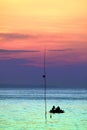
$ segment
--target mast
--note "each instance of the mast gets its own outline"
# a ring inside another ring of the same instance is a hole
[[[46,49],[44,49],[44,72],[43,76],[44,80],[44,96],[45,108],[45,121],[47,121],[47,103],[46,90],[47,86],[46,81]]]

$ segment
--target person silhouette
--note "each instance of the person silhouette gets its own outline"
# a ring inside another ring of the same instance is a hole
[[[50,111],[50,118],[52,118],[52,112],[53,114],[55,110],[55,106],[54,105]]]
[[[55,106],[53,106],[52,109],[53,112],[55,110]]]
[[[56,109],[56,111],[60,111],[60,107],[58,106]]]

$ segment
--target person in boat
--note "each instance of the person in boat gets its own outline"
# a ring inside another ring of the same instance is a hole
[[[60,107],[58,106],[55,111],[55,113],[64,113],[64,110],[60,109]]]
[[[52,113],[54,113],[55,109],[56,109],[54,105],[50,111],[49,110],[50,114],[50,118],[52,118]]]
[[[53,113],[54,113],[56,108],[55,107],[54,105],[50,111],[48,112]]]
[[[56,111],[60,111],[60,107],[59,106],[54,110]]]
[[[54,105],[52,108],[52,112],[53,111],[56,109]]]

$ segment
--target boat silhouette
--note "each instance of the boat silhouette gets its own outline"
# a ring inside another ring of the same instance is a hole
[[[64,113],[64,110],[60,109],[59,105],[56,109],[55,106],[53,106],[51,110],[50,109],[49,113],[54,113],[52,114],[59,113]]]

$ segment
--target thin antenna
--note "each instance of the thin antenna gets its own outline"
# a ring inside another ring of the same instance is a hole
[[[46,81],[46,49],[44,49],[44,72],[43,76],[44,80],[44,95],[45,107],[45,120],[47,123],[47,103],[46,90],[47,86]]]

